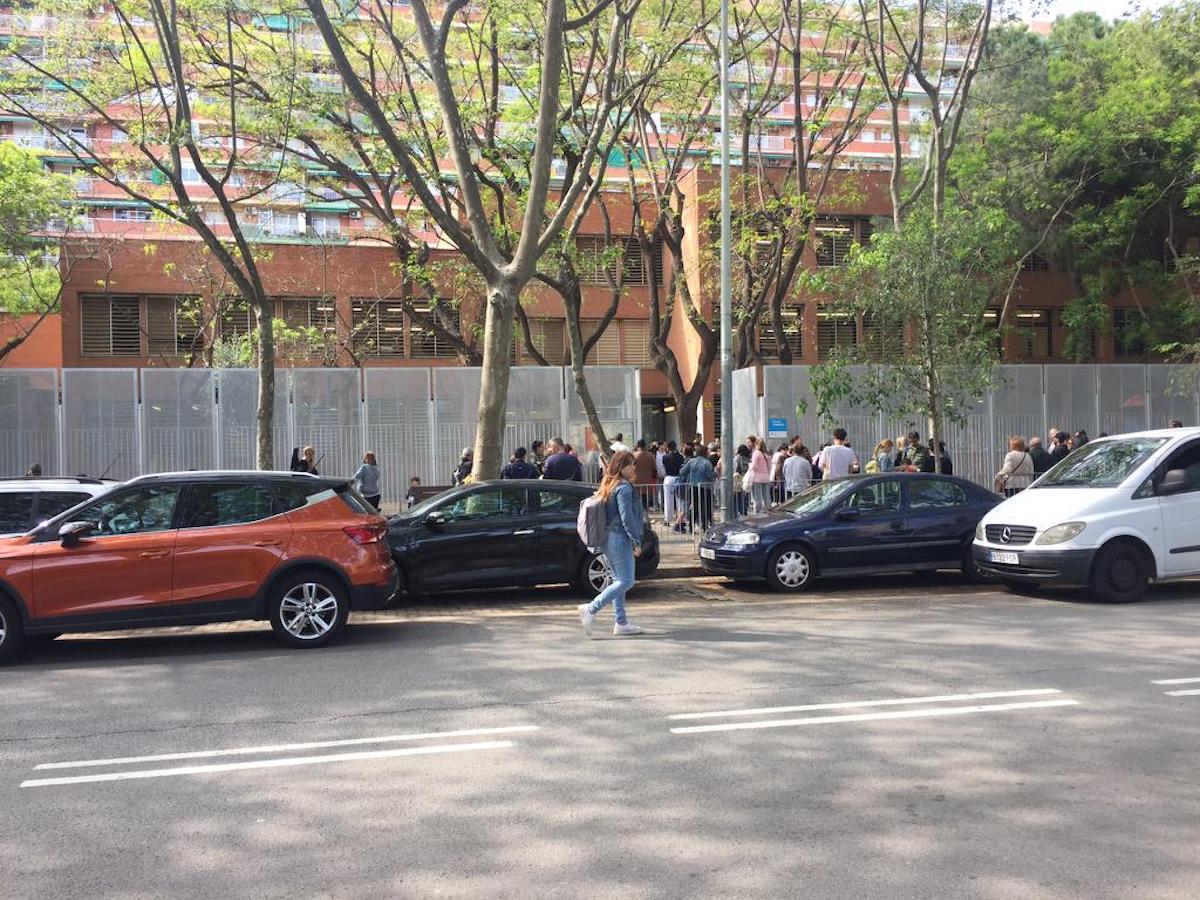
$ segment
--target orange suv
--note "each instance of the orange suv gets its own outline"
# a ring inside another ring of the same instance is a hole
[[[0,660],[16,652],[26,637],[52,638],[63,632],[196,624],[243,619],[268,619],[279,639],[294,647],[314,647],[327,643],[344,627],[350,610],[382,609],[394,600],[399,579],[385,539],[387,522],[345,481],[302,474],[267,472],[193,472],[140,477],[71,509],[22,536],[0,540]]]

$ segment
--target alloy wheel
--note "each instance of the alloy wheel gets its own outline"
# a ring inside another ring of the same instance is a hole
[[[5,615],[3,609],[0,609],[0,646],[3,646],[7,638],[8,623]]]
[[[598,594],[607,588],[612,582],[612,572],[605,554],[598,554],[588,562],[587,576],[588,582],[594,593]]]
[[[339,615],[339,605],[336,596],[324,585],[313,582],[304,582],[293,587],[284,596],[280,604],[279,619],[286,631],[298,640],[313,640],[321,638],[335,626]]]
[[[803,586],[809,579],[811,572],[809,560],[805,554],[797,550],[787,550],[780,554],[775,564],[775,574],[779,582],[787,588],[797,588]]]

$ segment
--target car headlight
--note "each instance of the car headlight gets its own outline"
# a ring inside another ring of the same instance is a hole
[[[1046,530],[1035,542],[1040,545],[1050,545],[1062,543],[1070,540],[1079,535],[1087,526],[1082,522],[1067,522],[1052,527]]]
[[[982,521],[977,526],[975,533],[975,540],[980,541],[986,540],[986,536],[985,527]]]
[[[760,542],[760,535],[753,532],[740,532],[727,536],[726,543],[727,546],[746,546],[756,544]]]

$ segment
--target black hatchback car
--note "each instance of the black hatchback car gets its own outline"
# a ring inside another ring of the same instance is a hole
[[[766,580],[773,589],[784,592],[805,590],[817,576],[878,574],[960,568],[970,575],[976,574],[970,551],[977,522],[1003,498],[965,480],[948,476],[896,473],[873,476],[858,476],[821,482],[771,512],[711,528],[705,533],[698,552],[705,572],[742,580]]]
[[[388,542],[402,578],[402,589],[410,593],[568,583],[578,592],[591,596],[603,589],[611,578],[604,555],[592,555],[582,544],[575,529],[580,502],[594,492],[594,485],[546,480],[497,480],[456,487],[434,496],[389,520]],[[659,541],[647,525],[642,556],[637,560],[636,574],[639,579],[652,575],[659,565]]]

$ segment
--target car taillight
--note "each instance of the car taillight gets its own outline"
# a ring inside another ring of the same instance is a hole
[[[341,530],[357,544],[362,545],[380,542],[388,527],[384,524],[370,524],[346,526]]]

